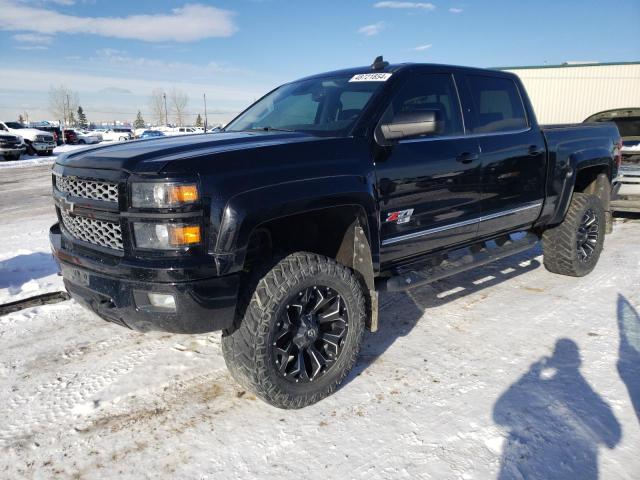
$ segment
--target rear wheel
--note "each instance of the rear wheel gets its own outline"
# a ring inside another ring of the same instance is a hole
[[[604,244],[606,221],[605,213],[602,200],[596,195],[581,193],[574,193],[567,213],[562,223],[555,227],[544,231],[542,239],[545,266],[550,272],[571,276],[585,276],[595,268]]]
[[[349,269],[326,257],[300,252],[287,256],[259,279],[243,316],[236,328],[223,332],[222,345],[223,353],[230,372],[239,383],[267,402],[279,408],[300,408],[313,404],[332,393],[341,382],[355,363],[361,344],[365,322],[365,305],[360,283]]]

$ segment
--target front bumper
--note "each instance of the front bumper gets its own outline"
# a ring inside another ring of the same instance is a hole
[[[32,142],[31,144],[34,149],[39,152],[46,151],[52,151],[55,147],[56,146],[55,142]]]
[[[7,155],[20,154],[24,153],[25,149],[25,147],[11,148],[0,147],[0,155]]]
[[[65,287],[74,299],[104,319],[143,332],[155,330],[177,333],[203,333],[231,327],[235,315],[240,276],[236,274],[191,281],[166,283],[143,281],[143,275],[132,278],[122,278],[111,275],[105,275],[100,268],[100,262],[77,253],[65,243],[57,223],[50,229],[50,240],[53,253],[62,273]],[[150,306],[146,300],[149,292],[174,295],[176,311],[166,311]]]

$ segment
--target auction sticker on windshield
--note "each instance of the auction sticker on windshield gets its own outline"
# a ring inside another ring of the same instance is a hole
[[[383,82],[389,79],[393,75],[390,73],[369,73],[365,74],[358,74],[353,76],[348,82],[360,82],[377,81],[381,81]]]

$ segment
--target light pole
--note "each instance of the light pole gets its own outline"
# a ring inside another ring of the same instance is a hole
[[[206,97],[206,93],[203,93],[204,107],[205,118],[204,127],[204,133],[208,132],[207,131],[208,122],[207,115],[207,108]]]
[[[163,97],[165,110],[165,126],[168,126],[168,113],[167,108],[166,93],[163,93]]]

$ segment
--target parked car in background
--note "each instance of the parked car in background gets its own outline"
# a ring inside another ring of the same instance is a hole
[[[100,143],[102,139],[102,135],[100,134],[88,131],[74,130],[76,134],[77,138],[77,144],[95,144]]]
[[[127,141],[133,139],[133,132],[129,129],[113,128],[115,129],[108,129],[102,133],[103,141]]]
[[[42,124],[36,123],[32,123],[30,128],[35,128],[39,130],[45,131],[53,134],[55,143],[59,146],[64,144],[62,137],[62,131],[60,127],[48,123]]]
[[[198,131],[196,127],[163,127],[162,130],[167,136],[188,135],[201,133],[203,132]]]
[[[163,137],[166,135],[162,132],[157,130],[144,130],[139,136],[140,139]]]
[[[66,144],[77,144],[78,142],[78,136],[75,130],[71,129],[65,129],[64,132],[64,139]]]
[[[612,211],[640,213],[640,108],[617,109],[600,112],[587,118],[584,122],[614,122],[618,128],[623,142],[621,150],[622,156],[622,162],[616,182],[618,186],[617,193],[611,201]]]
[[[0,158],[7,160],[18,160],[25,149],[25,145],[21,136],[9,133],[4,131],[0,131]]]
[[[0,122],[0,130],[11,133],[22,137],[28,155],[51,155],[56,145],[53,134],[49,132],[33,128],[29,128],[18,122]]]

